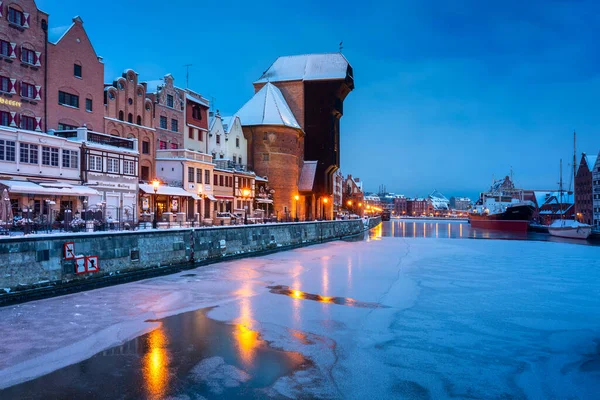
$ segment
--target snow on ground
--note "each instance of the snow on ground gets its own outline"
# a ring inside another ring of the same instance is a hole
[[[0,389],[89,357],[100,351],[155,328],[158,323],[145,321],[200,308],[219,305],[208,313],[211,318],[239,324],[258,332],[275,347],[302,352],[314,361],[314,367],[280,379],[264,394],[333,398],[439,398],[566,397],[593,398],[600,390],[600,248],[590,246],[524,241],[383,238],[360,242],[335,242],[267,256],[217,264],[178,274],[0,309]],[[198,379],[214,381],[215,389],[245,381],[245,371],[231,369],[217,358],[198,365]],[[324,303],[271,293],[266,286],[287,285],[293,290],[324,295]],[[380,303],[387,308],[360,308],[326,302],[328,297],[344,297],[363,302]]]

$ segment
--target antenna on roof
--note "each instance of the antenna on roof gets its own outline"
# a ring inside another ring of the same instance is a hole
[[[341,54],[343,47],[343,39],[339,44],[339,51]]]
[[[194,64],[187,64],[183,66],[186,68],[186,89],[189,88],[189,67],[193,65]]]

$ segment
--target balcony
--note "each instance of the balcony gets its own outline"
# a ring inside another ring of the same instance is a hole
[[[218,159],[213,161],[217,169],[222,169],[240,171],[244,172],[247,171],[247,166],[243,164],[235,163],[233,161],[225,159]]]
[[[156,150],[156,159],[176,159],[196,161],[207,163],[213,163],[212,156],[204,153],[201,153],[184,149],[173,149],[169,150]]]
[[[127,139],[115,136],[102,134],[89,131],[88,130],[87,141],[91,143],[98,143],[96,144],[106,145],[123,148],[134,150],[134,141],[130,139]]]

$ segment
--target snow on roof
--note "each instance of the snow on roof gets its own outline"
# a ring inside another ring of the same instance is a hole
[[[597,155],[587,155],[586,153],[585,157],[589,172],[590,171],[592,171],[596,163],[597,157]]]
[[[193,96],[186,92],[186,99],[206,106],[209,107],[209,103],[208,100],[204,99],[200,99]]]
[[[345,57],[340,53],[324,53],[322,54],[310,54],[279,57],[259,79],[253,83],[259,83],[279,81],[305,80],[323,80],[346,79],[349,63]]]
[[[72,24],[51,28],[48,29],[48,41],[53,44],[55,44],[59,42],[64,36],[75,24],[73,22]]]
[[[301,129],[292,112],[279,89],[271,83],[268,83],[256,93],[236,114],[240,119],[242,126],[269,125],[280,125],[294,128]]]
[[[299,181],[298,190],[302,192],[308,192],[313,190],[314,180],[316,173],[318,161],[304,161]]]

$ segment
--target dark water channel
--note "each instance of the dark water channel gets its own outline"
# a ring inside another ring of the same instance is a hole
[[[260,338],[258,333],[240,324],[231,325],[213,320],[206,316],[206,310],[197,310],[161,319],[161,327],[120,345],[101,352],[86,360],[24,383],[0,391],[0,399],[134,399],[195,398],[199,395],[208,398],[238,399],[264,397],[262,389],[270,386],[280,377],[309,366],[309,362],[297,353],[286,352],[272,348]]]

